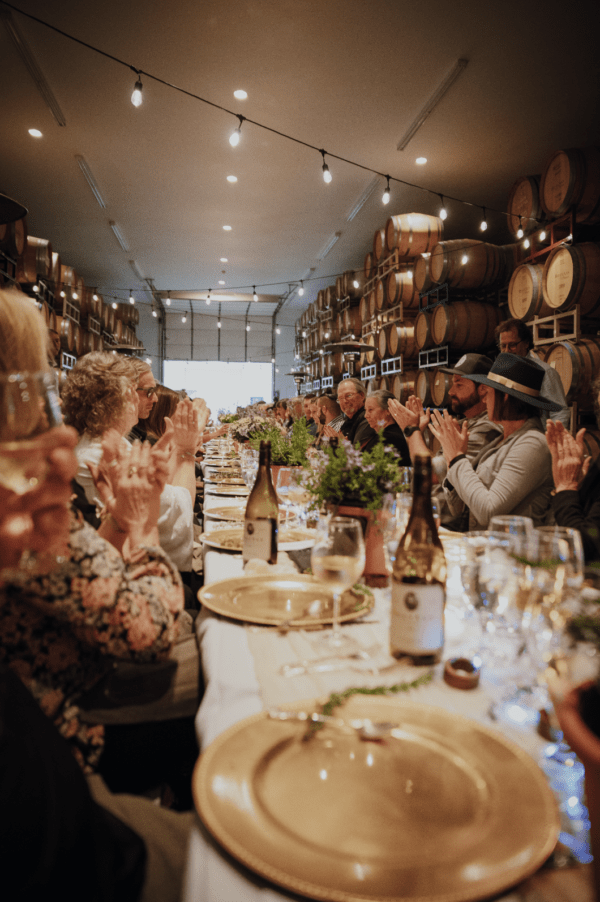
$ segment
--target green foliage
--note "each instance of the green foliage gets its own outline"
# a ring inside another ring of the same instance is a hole
[[[341,439],[337,448],[327,447],[324,455],[313,464],[306,485],[307,489],[313,496],[313,506],[320,508],[324,504],[343,504],[361,506],[368,510],[381,510],[384,494],[402,492],[402,482],[399,471],[397,452],[385,444],[381,433],[378,444],[369,452],[361,452],[353,447],[345,440]]]
[[[250,440],[251,447],[258,450],[261,441],[271,441],[271,464],[280,466],[308,466],[308,461],[306,453],[308,448],[313,443],[313,438],[309,432],[305,419],[301,418],[294,423],[290,434],[286,435],[279,426],[273,425],[268,428],[266,432]]]

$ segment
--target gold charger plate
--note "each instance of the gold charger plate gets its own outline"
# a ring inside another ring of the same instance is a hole
[[[227,851],[252,870],[287,889],[315,899],[337,902],[470,902],[498,894],[533,874],[552,852],[559,833],[557,805],[544,776],[532,758],[498,732],[446,710],[393,699],[356,696],[335,713],[347,718],[366,718],[399,724],[384,741],[370,743],[329,724],[305,742],[306,724],[269,719],[265,712],[241,721],[217,738],[200,757],[194,772],[192,785],[196,809],[208,829]],[[314,701],[295,704],[296,710],[319,710]]]
[[[215,613],[244,622],[278,626],[284,621],[291,628],[300,628],[331,624],[332,618],[333,596],[331,590],[311,576],[298,574],[289,576],[277,575],[244,576],[221,581],[201,589],[198,596],[201,603]],[[355,593],[351,590],[341,596],[340,622],[356,620],[373,608],[374,596]],[[320,601],[321,605],[318,613],[311,615],[308,608]]]
[[[230,528],[220,528],[202,535],[202,540],[206,545],[216,549],[241,553],[243,542],[243,526]],[[278,551],[300,550],[313,546],[316,538],[316,530],[289,528],[280,528],[278,542]]]
[[[204,515],[205,519],[213,519],[226,521],[243,522],[245,517],[245,507],[241,506],[231,506],[227,507],[221,507],[209,509],[204,511]]]
[[[206,486],[206,492],[209,494],[221,494],[231,496],[238,496],[247,495],[251,492],[246,486],[227,486],[208,483]]]

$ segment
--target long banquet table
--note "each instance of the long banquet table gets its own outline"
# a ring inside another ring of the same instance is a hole
[[[316,655],[310,643],[311,636],[301,631],[280,632],[276,628],[247,625],[215,615],[205,609],[198,616],[196,625],[206,688],[195,722],[201,750],[205,750],[222,732],[244,718],[280,704],[319,697],[357,685],[374,686],[412,680],[419,671],[400,663],[393,669],[372,673],[366,668],[290,677],[280,676],[280,665]],[[246,869],[221,848],[199,820],[191,838],[183,902],[277,902],[300,898]],[[578,865],[564,869],[544,868],[512,890],[500,897],[504,902],[593,902],[591,865]],[[410,691],[410,700],[437,706],[491,726],[488,714],[491,687],[483,680],[477,689],[466,692],[451,688],[442,679],[441,668],[437,668],[431,684]],[[379,641],[386,647],[390,599],[385,591],[375,590],[375,608],[359,622],[345,626],[365,648]],[[215,554],[209,569],[213,581],[239,575],[241,567],[239,557]],[[544,744],[534,730],[502,728],[503,733],[537,758]],[[460,610],[456,610],[455,626],[449,627],[445,657],[465,649],[466,636]]]

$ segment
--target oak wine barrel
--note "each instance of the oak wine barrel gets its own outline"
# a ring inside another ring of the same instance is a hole
[[[369,318],[373,318],[377,311],[377,307],[376,290],[374,287],[368,294]]]
[[[411,268],[405,272],[390,272],[386,278],[385,283],[385,291],[387,306],[392,308],[402,302],[404,308],[416,312],[419,304],[419,293],[414,281],[414,275]]]
[[[375,264],[379,264],[385,259],[388,254],[386,246],[386,227],[384,227],[376,230],[374,234],[373,245],[373,259]]]
[[[415,394],[415,387],[418,371],[417,369],[405,371],[400,374],[394,374],[390,390],[401,403],[405,404],[407,399],[411,396]]]
[[[434,344],[439,345],[448,345],[457,350],[467,351],[482,350],[494,344],[494,331],[500,320],[500,314],[498,308],[490,304],[474,301],[455,301],[451,304],[437,306],[433,312],[431,328]]]
[[[380,278],[376,280],[375,287],[375,304],[376,312],[378,313],[382,311],[386,305],[386,279]]]
[[[336,298],[338,300],[345,297],[344,284],[344,278],[343,274],[336,278],[335,286]]]
[[[365,279],[364,271],[360,270],[357,271],[349,270],[344,273],[342,277],[343,293],[342,297],[359,298],[362,296]]]
[[[370,345],[373,349],[372,351],[367,351],[361,352],[360,361],[360,367],[373,363],[375,356],[376,339],[375,341],[375,335],[371,334],[361,338],[362,343]]]
[[[57,321],[56,330],[59,334],[61,348],[69,353],[73,353],[74,336],[73,327],[73,322],[69,317],[57,316]]]
[[[335,380],[340,378],[345,370],[345,364],[343,352],[339,351],[335,351],[329,357],[329,375],[333,376]]]
[[[343,311],[343,335],[354,334],[357,338],[360,336],[362,327],[362,321],[360,308],[348,308]]]
[[[513,272],[508,288],[508,305],[511,316],[526,322],[536,316],[542,317],[550,315],[554,312],[544,299],[542,287],[543,264],[522,264]]]
[[[431,252],[430,265],[431,278],[436,284],[447,283],[452,287],[472,290],[491,285],[498,281],[503,261],[502,255],[498,246],[471,239],[458,239],[438,243]]]
[[[375,264],[372,252],[368,252],[365,257],[364,266],[364,275],[365,281],[369,281],[373,277],[375,268]]]
[[[448,392],[452,384],[453,376],[438,369],[434,370],[433,382],[431,390],[433,405],[437,407],[447,407],[449,401],[448,396]]]
[[[596,223],[600,221],[600,150],[596,146],[582,149],[575,148],[556,151],[548,160],[542,174],[540,190],[542,207],[551,218],[559,217],[576,206],[576,222]]]
[[[520,227],[523,231],[523,235],[530,235],[539,225],[539,221],[545,219],[540,199],[540,174],[531,176],[522,176],[515,181],[509,193],[507,208],[509,214],[507,224],[510,232],[516,239]]]
[[[415,325],[412,323],[393,323],[385,326],[380,333],[380,336],[384,334],[387,351],[384,357],[394,358],[401,355],[407,358],[411,358],[417,356],[418,350],[415,335]]]
[[[432,329],[431,314],[427,311],[421,311],[418,315],[415,321],[414,328],[415,340],[418,350],[426,350],[434,347],[435,343],[433,337]]]
[[[433,392],[434,370],[430,369],[419,369],[415,385],[415,390],[414,394],[421,399],[424,407],[429,407],[433,406]]]
[[[568,404],[576,401],[582,409],[592,410],[594,406],[594,399],[592,389],[592,382],[600,370],[600,338],[581,339],[578,343],[568,340],[563,340],[551,346],[545,362],[553,366],[560,375]]]
[[[325,310],[335,309],[337,305],[337,290],[335,285],[331,285],[324,289],[323,296],[323,305],[322,309]]]
[[[384,376],[380,376],[378,384],[378,390],[383,391],[389,391],[391,382],[393,377]]]
[[[430,255],[417,257],[414,266],[414,274],[413,279],[416,290],[420,293],[427,292],[434,284],[431,278],[430,271]]]
[[[542,281],[544,299],[552,310],[570,310],[578,303],[582,316],[600,317],[600,245],[589,242],[571,246],[561,246],[550,252],[544,266]]]
[[[369,306],[369,300],[368,295],[364,295],[366,296],[361,297],[358,308],[361,321],[363,324],[369,321],[370,317]]]
[[[385,231],[385,238],[387,250],[390,255],[396,248],[400,257],[415,257],[423,253],[431,251],[434,246],[442,240],[443,232],[443,222],[439,217],[418,213],[409,213],[390,217],[387,221]]]
[[[48,240],[27,235],[25,248],[17,261],[17,271],[16,275],[17,281],[35,283],[39,277],[49,281],[52,270],[52,245]]]

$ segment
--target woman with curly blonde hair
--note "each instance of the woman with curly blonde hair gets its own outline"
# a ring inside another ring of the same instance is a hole
[[[133,421],[126,432],[137,422],[136,371],[129,359],[106,352],[93,352],[82,357],[68,375],[62,392],[63,412],[67,424],[72,425],[80,435],[86,434],[91,438],[97,438],[110,428],[115,428],[121,432],[124,421]]]

